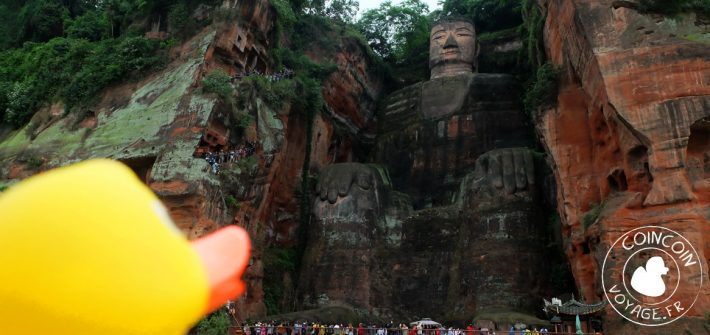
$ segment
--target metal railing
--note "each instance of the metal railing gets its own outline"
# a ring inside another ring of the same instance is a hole
[[[535,333],[531,328],[529,333],[522,330],[478,330],[454,329],[450,333],[448,328],[437,331],[436,329],[424,329],[420,332],[416,329],[413,333],[411,328],[360,327],[354,326],[350,327],[346,326],[338,328],[328,326],[320,327],[305,326],[303,327],[295,327],[291,325],[263,325],[261,326],[250,325],[246,326],[229,326],[229,334],[258,335],[383,335],[487,335],[529,335],[533,334],[546,335],[579,335],[574,331],[549,331],[541,333],[538,329]],[[603,332],[583,332],[582,335],[603,335]]]

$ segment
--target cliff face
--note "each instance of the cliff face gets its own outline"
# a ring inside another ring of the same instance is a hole
[[[314,116],[312,137],[308,137],[309,120],[305,111],[295,110],[287,101],[277,106],[267,103],[257,90],[236,91],[231,100],[244,100],[245,104],[234,104],[201,91],[201,80],[217,68],[235,76],[256,71],[266,74],[273,73],[269,50],[273,48],[275,13],[268,0],[239,2],[226,1],[216,10],[232,19],[209,27],[171,52],[174,57],[166,69],[139,82],[125,84],[108,89],[103,95],[100,103],[85,115],[65,115],[61,102],[37,113],[29,125],[7,136],[0,144],[0,178],[11,183],[47,169],[86,159],[105,157],[119,160],[130,166],[168,207],[173,220],[188,238],[196,238],[224,225],[237,224],[246,228],[252,237],[254,246],[252,262],[245,275],[248,291],[238,304],[238,315],[241,319],[264,317],[266,312],[263,284],[265,270],[262,258],[266,249],[272,246],[293,246],[297,243],[299,219],[299,190],[301,186],[301,174],[308,149],[311,154],[311,168],[316,169],[329,162],[353,159],[353,150],[362,139],[374,136],[365,129],[373,127],[373,106],[382,88],[381,79],[373,74],[372,64],[363,46],[349,38],[337,39],[334,53],[320,53],[317,60],[328,61],[338,66],[325,81],[322,90],[327,112],[317,111]],[[203,156],[206,151],[216,152],[248,142],[255,142],[256,152],[252,159],[222,166],[222,175],[212,174]],[[285,290],[293,289],[292,281],[286,274],[283,278]],[[235,79],[232,84],[238,88],[242,79]]]
[[[539,307],[535,297],[548,294],[549,284],[545,262],[545,222],[539,199],[539,189],[527,184],[528,175],[516,174],[529,168],[531,185],[535,177],[532,154],[525,147],[534,145],[532,129],[526,126],[526,118],[517,99],[519,88],[510,74],[471,74],[438,78],[412,85],[394,92],[384,99],[379,113],[377,138],[369,164],[336,164],[326,167],[320,175],[300,280],[299,301],[304,308],[312,308],[345,305],[384,319],[410,319],[426,316],[447,322],[464,322],[472,317],[511,312],[523,313],[533,320]],[[484,189],[480,182],[497,178],[511,188],[509,193],[496,189]],[[503,174],[487,180],[486,175],[495,173],[497,165]]]
[[[566,250],[580,294],[589,302],[605,299],[601,279],[605,253],[624,232],[647,225],[659,225],[682,233],[698,251],[704,274],[701,282],[707,282],[707,260],[710,256],[708,166],[708,130],[706,121],[710,113],[710,51],[707,38],[710,27],[692,13],[671,18],[656,14],[639,13],[632,2],[612,1],[565,1],[550,0],[538,2],[548,12],[545,27],[545,43],[550,60],[562,69],[559,105],[536,115],[536,126],[550,157],[557,183],[557,196]],[[694,306],[685,317],[666,327],[640,327],[626,322],[611,308],[607,308],[605,331],[612,333],[680,333],[685,329],[702,332],[703,315],[710,307],[710,292],[706,289],[697,292],[698,276],[680,284],[675,298],[693,301],[693,297],[698,296]],[[622,271],[624,262],[610,261],[606,271]]]
[[[166,204],[175,223],[191,239],[230,223],[246,227],[254,241],[253,259],[246,275],[248,293],[238,302],[239,318],[259,318],[266,315],[264,280],[272,247],[294,247],[300,240],[303,188],[303,167],[316,174],[334,163],[364,161],[365,148],[381,133],[373,155],[385,202],[364,191],[334,214],[325,202],[317,202],[314,211],[323,219],[308,226],[308,245],[301,274],[301,303],[308,308],[343,302],[383,316],[437,315],[460,320],[493,306],[536,310],[538,296],[547,293],[539,275],[524,270],[544,263],[535,244],[544,233],[539,188],[520,188],[531,194],[517,203],[508,198],[453,199],[465,183],[479,156],[492,149],[533,145],[509,77],[487,74],[413,85],[388,97],[378,124],[374,112],[384,86],[367,51],[355,39],[337,36],[333,50],[314,49],[305,51],[311,59],[336,64],[336,71],[323,80],[321,92],[326,106],[311,117],[288,102],[273,104],[254,87],[234,93],[244,104],[232,104],[200,91],[202,77],[218,68],[234,76],[253,71],[271,73],[275,13],[267,0],[224,2],[220,7],[235,18],[205,30],[172,52],[177,55],[166,69],[139,82],[112,87],[88,114],[65,116],[61,102],[38,112],[28,126],[5,137],[0,144],[0,179],[15,181],[52,167],[103,156],[126,162]],[[681,232],[698,251],[704,276],[687,279],[689,284],[707,281],[707,260],[710,255],[710,59],[708,25],[690,13],[674,18],[637,12],[632,1],[538,0],[547,15],[544,40],[550,60],[563,70],[557,106],[534,115],[534,121],[554,174],[564,247],[579,291],[587,303],[605,299],[601,273],[607,251],[621,234],[644,225],[659,225]],[[605,331],[611,334],[702,332],[703,313],[710,308],[710,290],[701,290],[686,317],[661,330],[624,323],[612,308],[606,308]],[[224,166],[220,177],[212,173],[201,154],[248,142],[256,143],[255,159]],[[295,278],[280,272],[275,276],[284,297],[296,297]],[[677,297],[692,300],[696,295],[691,286],[678,286]],[[335,222],[326,218],[348,216],[350,208],[367,214]],[[623,261],[608,262],[613,273],[624,269]],[[455,96],[456,87],[463,85],[474,94]],[[451,109],[463,110],[449,115],[438,114]],[[511,270],[522,276],[504,278]],[[422,121],[421,112],[431,117]]]

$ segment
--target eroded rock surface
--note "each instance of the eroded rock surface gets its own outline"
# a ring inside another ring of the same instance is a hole
[[[538,116],[536,125],[549,154],[557,182],[557,195],[566,249],[578,287],[584,299],[591,302],[603,299],[600,269],[608,247],[624,232],[645,225],[660,225],[683,233],[702,255],[707,282],[708,234],[708,199],[707,178],[708,154],[706,121],[710,112],[710,50],[707,39],[709,27],[693,14],[684,14],[674,18],[637,12],[634,8],[615,1],[550,1],[539,1],[547,11],[545,38],[548,54],[554,63],[562,68],[562,84],[557,108],[545,111]],[[686,317],[661,330],[621,322],[621,317],[608,307],[606,316],[605,333],[679,333],[686,329],[693,333],[702,332],[703,315],[710,307],[710,291],[702,290],[693,308]],[[695,294],[679,287],[678,296],[686,298]]]
[[[432,80],[416,84],[394,92],[385,100],[379,114],[377,139],[370,164],[354,163],[333,164],[321,170],[301,279],[300,295],[304,308],[344,305],[381,317],[412,318],[425,315],[445,320],[465,320],[476,314],[494,310],[516,311],[534,315],[537,308],[533,299],[547,289],[543,252],[534,242],[544,240],[544,220],[535,182],[536,174],[531,150],[524,146],[534,146],[532,132],[516,98],[519,88],[512,76],[500,74],[476,74],[471,71],[475,50],[470,51],[457,69],[447,72],[436,66],[432,68]],[[432,37],[441,32],[434,27]]]
[[[362,141],[374,136],[363,129],[374,126],[374,104],[382,88],[381,78],[373,73],[371,60],[362,45],[352,38],[337,36],[334,52],[320,53],[318,60],[330,62],[338,66],[322,87],[328,113],[315,112],[312,135],[309,139],[307,111],[293,109],[289,102],[273,107],[256,91],[236,92],[247,103],[237,106],[200,90],[202,78],[219,68],[234,76],[233,87],[247,73],[271,73],[273,64],[268,52],[273,41],[275,12],[268,0],[255,1],[225,1],[218,10],[234,19],[212,26],[170,52],[174,56],[167,68],[140,82],[125,84],[105,91],[101,101],[85,118],[63,117],[62,104],[57,104],[37,114],[29,126],[6,136],[0,144],[0,178],[11,183],[43,170],[90,158],[107,157],[125,162],[165,203],[173,220],[188,238],[197,238],[223,225],[234,224],[245,226],[253,240],[253,256],[245,276],[248,291],[237,303],[238,319],[259,318],[266,316],[264,285],[266,249],[274,247],[293,247],[297,244],[300,209],[299,196],[303,166],[316,169],[334,161],[349,161]],[[256,145],[256,154],[237,164],[223,164],[224,174],[214,175],[202,155],[207,151],[218,152],[249,141]],[[295,278],[279,273],[285,291],[283,305],[291,307]],[[239,120],[246,115],[252,120],[248,125]],[[310,164],[303,164],[310,149]]]

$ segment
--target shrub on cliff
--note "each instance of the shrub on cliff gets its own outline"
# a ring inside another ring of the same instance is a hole
[[[698,12],[706,15],[710,15],[710,0],[675,0],[671,1],[667,0],[640,0],[638,4],[638,11],[664,14],[669,15],[676,15],[682,12]]]
[[[539,109],[554,106],[557,100],[559,70],[554,67],[551,63],[546,63],[539,68],[532,83],[525,92],[524,101],[525,108],[528,113],[532,113]]]
[[[91,41],[98,41],[109,37],[110,33],[110,23],[107,16],[103,13],[95,11],[91,11],[83,15],[76,18],[76,19],[67,21],[68,27],[66,28],[67,36],[71,38],[82,38]]]
[[[492,32],[519,26],[522,22],[521,11],[521,1],[517,0],[445,0],[442,4],[442,12],[471,17],[475,23],[476,27],[477,33],[488,32]]]
[[[40,107],[58,99],[64,102],[67,110],[81,109],[95,101],[101,91],[109,85],[125,79],[141,75],[163,64],[165,58],[159,51],[158,42],[139,37],[127,37],[119,39],[109,39],[96,42],[90,42],[84,39],[56,38],[46,43],[26,43],[23,48],[0,52],[0,122],[7,123],[17,127],[24,125]]]
[[[224,309],[219,309],[206,317],[199,322],[195,327],[196,332],[194,333],[197,335],[220,335],[227,334],[231,324],[228,315]]]
[[[603,203],[596,203],[590,204],[590,209],[583,215],[582,219],[582,223],[585,230],[595,223],[599,217],[605,204]]]
[[[221,69],[218,69],[211,72],[204,78],[202,82],[202,86],[203,92],[208,93],[216,93],[219,97],[225,101],[231,101],[233,94],[234,90],[231,84],[231,77],[225,72]]]

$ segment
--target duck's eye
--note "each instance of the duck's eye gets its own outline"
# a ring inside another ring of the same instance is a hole
[[[164,206],[159,200],[155,200],[152,204],[153,209],[156,214],[160,219],[160,221],[168,227],[169,227],[171,231],[178,235],[182,235],[181,231],[179,230],[170,217],[168,211]]]

